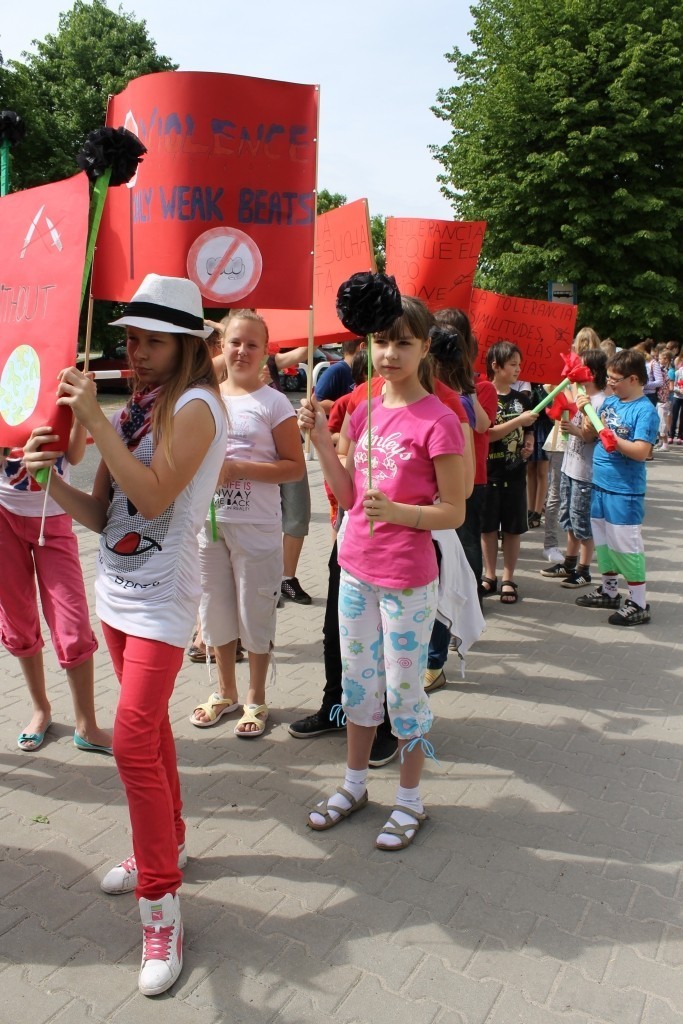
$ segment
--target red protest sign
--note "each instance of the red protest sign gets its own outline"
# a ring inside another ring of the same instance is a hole
[[[67,180],[7,195],[0,199],[0,221],[2,225],[2,245],[0,249],[0,447],[22,447],[35,426],[52,425],[65,445],[72,417],[70,409],[55,405],[58,372],[76,360],[82,279],[88,226],[89,187],[86,175],[80,174]]]
[[[109,102],[107,125],[124,125],[137,134],[148,150],[132,182],[108,192],[98,238],[92,285],[94,298],[127,301],[148,272],[192,278],[202,290],[205,306],[265,305],[291,309],[310,306],[315,203],[318,87],[215,73],[165,72],[137,78]]]
[[[487,350],[497,341],[508,341],[518,346],[522,353],[521,378],[533,382],[555,384],[563,379],[563,357],[569,353],[573,338],[578,306],[568,304],[506,296],[475,288],[472,293],[469,318],[479,346],[478,362],[476,368],[485,374],[485,359]]]
[[[394,276],[401,293],[419,298],[432,310],[454,307],[468,311],[475,272],[487,222],[459,222],[439,220],[388,217],[386,223],[386,272]]]
[[[318,343],[344,340],[354,336],[341,324],[336,311],[336,297],[339,286],[354,273],[360,271],[375,270],[375,260],[370,233],[367,200],[361,199],[323,214],[317,217],[314,280],[314,336]],[[260,309],[268,325],[271,339],[283,347],[298,346],[307,343],[309,315],[308,311]]]

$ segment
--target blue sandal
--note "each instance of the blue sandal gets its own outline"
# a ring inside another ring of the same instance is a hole
[[[51,717],[42,733],[22,733],[18,736],[17,743],[19,749],[25,752],[34,752],[38,750],[43,743],[46,733],[52,724]],[[31,746],[27,746],[23,744],[31,744]]]

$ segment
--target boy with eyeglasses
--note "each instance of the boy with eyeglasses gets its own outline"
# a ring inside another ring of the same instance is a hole
[[[576,599],[576,604],[583,607],[614,609],[608,623],[621,626],[641,625],[650,621],[650,606],[646,603],[645,558],[641,527],[644,516],[644,501],[646,486],[646,463],[658,434],[658,415],[653,405],[644,395],[643,389],[648,378],[644,355],[634,350],[623,350],[607,363],[607,380],[613,391],[602,405],[601,420],[616,439],[616,450],[608,452],[603,444],[596,444],[593,462],[593,489],[591,503],[591,524],[602,583],[597,589]],[[618,587],[619,573],[626,579],[630,592],[622,607]],[[578,397],[577,404],[582,410],[590,400],[586,395]],[[586,416],[585,426],[590,425]]]

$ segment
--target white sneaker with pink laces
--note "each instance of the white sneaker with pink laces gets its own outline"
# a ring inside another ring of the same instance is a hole
[[[138,884],[138,874],[135,856],[131,855],[108,872],[101,881],[101,889],[108,894],[121,894],[132,892]],[[178,847],[178,867],[183,870],[187,865],[188,859],[185,844]]]
[[[139,899],[140,914],[143,927],[143,947],[141,965],[138,983],[140,992],[147,996],[155,996],[164,992],[173,985],[181,973],[183,962],[183,930],[178,896],[168,893],[158,900]]]

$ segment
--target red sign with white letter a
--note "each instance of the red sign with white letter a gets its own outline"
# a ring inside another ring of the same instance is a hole
[[[0,222],[2,226],[2,243],[0,247],[0,447],[23,447],[34,426],[51,425],[60,436],[63,448],[66,444],[71,420],[71,409],[56,406],[57,375],[60,371],[75,362],[89,209],[89,185],[85,173],[69,179],[8,195],[0,199]]]
[[[164,72],[135,79],[110,102],[106,123],[112,127],[125,126],[136,134],[148,150],[132,182],[109,190],[99,231],[93,276],[94,298],[128,301],[147,273],[192,278],[201,290],[205,306],[307,308],[311,301],[313,275],[318,87],[223,74],[191,72]]]

